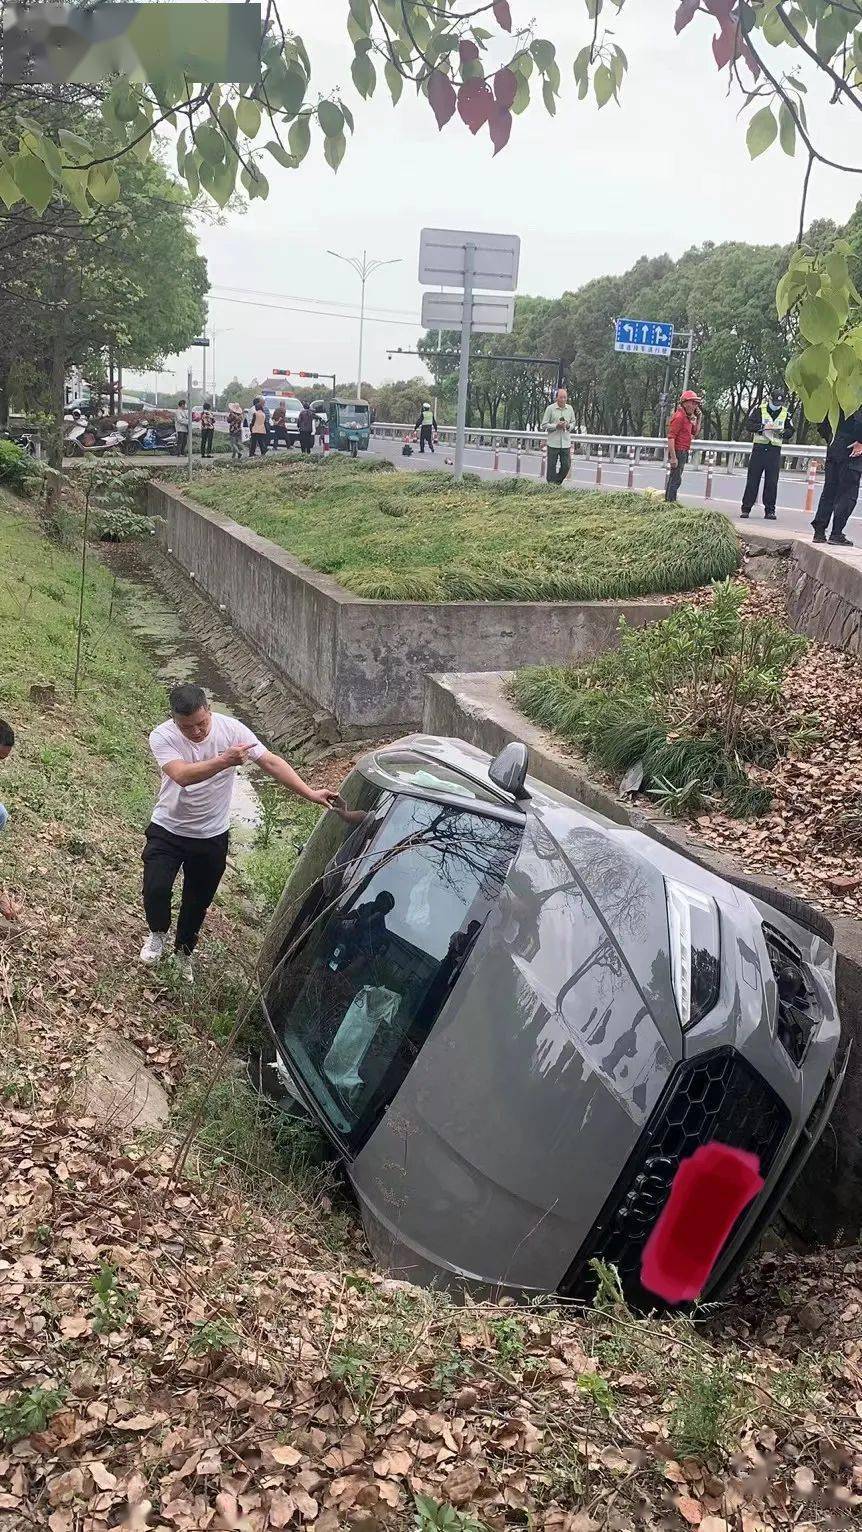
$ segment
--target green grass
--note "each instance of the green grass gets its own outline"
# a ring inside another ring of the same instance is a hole
[[[80,551],[57,547],[42,536],[32,514],[0,488],[0,712],[14,727],[19,743],[3,767],[0,788],[7,802],[26,808],[39,817],[85,828],[93,812],[116,813],[136,824],[144,824],[153,796],[154,777],[147,747],[147,734],[166,707],[164,689],[154,681],[149,661],[112,610],[113,579],[107,569],[91,554],[85,583],[83,659],[79,697],[73,697],[80,568]],[[32,687],[53,687],[56,700],[52,712],[30,697]],[[77,744],[73,752],[67,735],[71,727]]]
[[[195,499],[259,532],[362,597],[429,602],[453,600],[573,600],[630,597],[692,589],[733,572],[739,564],[738,541],[730,522],[720,513],[666,506],[654,497],[623,492],[560,491],[512,478],[488,483],[468,474],[459,486],[445,473],[400,474],[381,458],[354,463],[334,458],[271,462],[255,472],[216,469],[194,488]]]
[[[678,607],[666,620],[637,630],[621,622],[619,647],[583,667],[539,667],[518,673],[511,688],[516,702],[530,717],[582,751],[607,772],[618,777],[637,764],[643,767],[643,787],[665,813],[684,818],[719,800],[728,812],[739,815],[762,812],[769,805],[769,789],[747,775],[747,766],[769,768],[805,740],[812,721],[792,712],[782,698],[782,676],[806,649],[806,641],[770,618],[744,616],[745,588],[729,580],[716,585],[711,603]]]

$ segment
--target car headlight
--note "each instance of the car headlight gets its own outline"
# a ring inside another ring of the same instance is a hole
[[[666,887],[673,989],[681,1022],[684,1029],[696,1023],[717,1004],[720,986],[720,928],[717,904],[713,898],[675,880],[666,879]]]

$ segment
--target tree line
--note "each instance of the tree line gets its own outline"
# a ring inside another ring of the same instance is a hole
[[[785,369],[799,342],[796,319],[779,320],[775,300],[776,284],[788,265],[789,247],[729,242],[691,247],[676,261],[665,255],[641,258],[623,274],[598,277],[556,298],[518,297],[513,334],[476,336],[468,393],[468,426],[491,428],[536,430],[562,369],[579,430],[604,434],[658,435],[664,424],[663,394],[667,385],[669,404],[681,388],[684,360],[681,347],[667,370],[664,360],[614,351],[614,320],[622,317],[673,322],[677,335],[693,330],[692,384],[705,400],[705,433],[717,439],[738,439],[747,415],[773,384],[784,382]],[[459,335],[429,333],[418,345],[440,396],[438,419],[454,419]],[[862,201],[844,229],[825,219],[810,226],[805,243],[814,250],[828,250],[843,237],[851,246],[850,268],[862,269]],[[478,355],[547,357],[547,364],[480,361]]]

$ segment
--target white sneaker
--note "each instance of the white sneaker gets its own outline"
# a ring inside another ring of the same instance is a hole
[[[140,953],[140,961],[146,964],[153,965],[159,962],[163,956],[166,937],[164,933],[150,931],[144,943]]]
[[[188,984],[195,984],[191,955],[177,950],[174,954],[174,963],[180,977]]]

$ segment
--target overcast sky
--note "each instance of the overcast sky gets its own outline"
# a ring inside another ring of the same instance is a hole
[[[356,377],[359,279],[326,250],[401,260],[369,279],[363,375],[371,383],[420,371],[416,357],[387,358],[387,349],[416,346],[422,289],[417,282],[418,236],[423,225],[518,233],[522,242],[519,291],[553,297],[601,274],[623,271],[640,255],[679,254],[689,245],[709,240],[786,241],[795,234],[803,163],[774,148],[752,165],[745,146],[745,126],[712,59],[710,18],[700,15],[678,39],[672,31],[676,0],[630,0],[613,24],[630,61],[621,107],[578,101],[571,71],[574,55],[589,36],[583,0],[511,0],[514,20],[537,18],[537,30],[556,41],[563,79],[557,117],[551,120],[540,101],[516,120],[509,146],[494,159],[486,132],[474,139],[457,117],[439,135],[428,104],[407,94],[394,110],[382,80],[371,103],[362,103],[348,78],[352,50],[344,31],[345,0],[283,0],[284,20],[301,31],[311,54],[314,86],[324,93],[341,82],[357,126],[337,176],[324,164],[319,136],[300,171],[282,170],[266,155],[270,197],[199,231],[212,285],[209,334],[214,335],[217,380],[263,378],[276,366],[335,372],[345,380]],[[818,168],[809,198],[809,215],[846,219],[862,189],[851,177]],[[809,114],[824,127],[825,142],[841,154],[841,126],[809,98]],[[171,360],[161,386],[184,386],[187,357]],[[338,311],[315,310],[315,298],[338,306]]]

